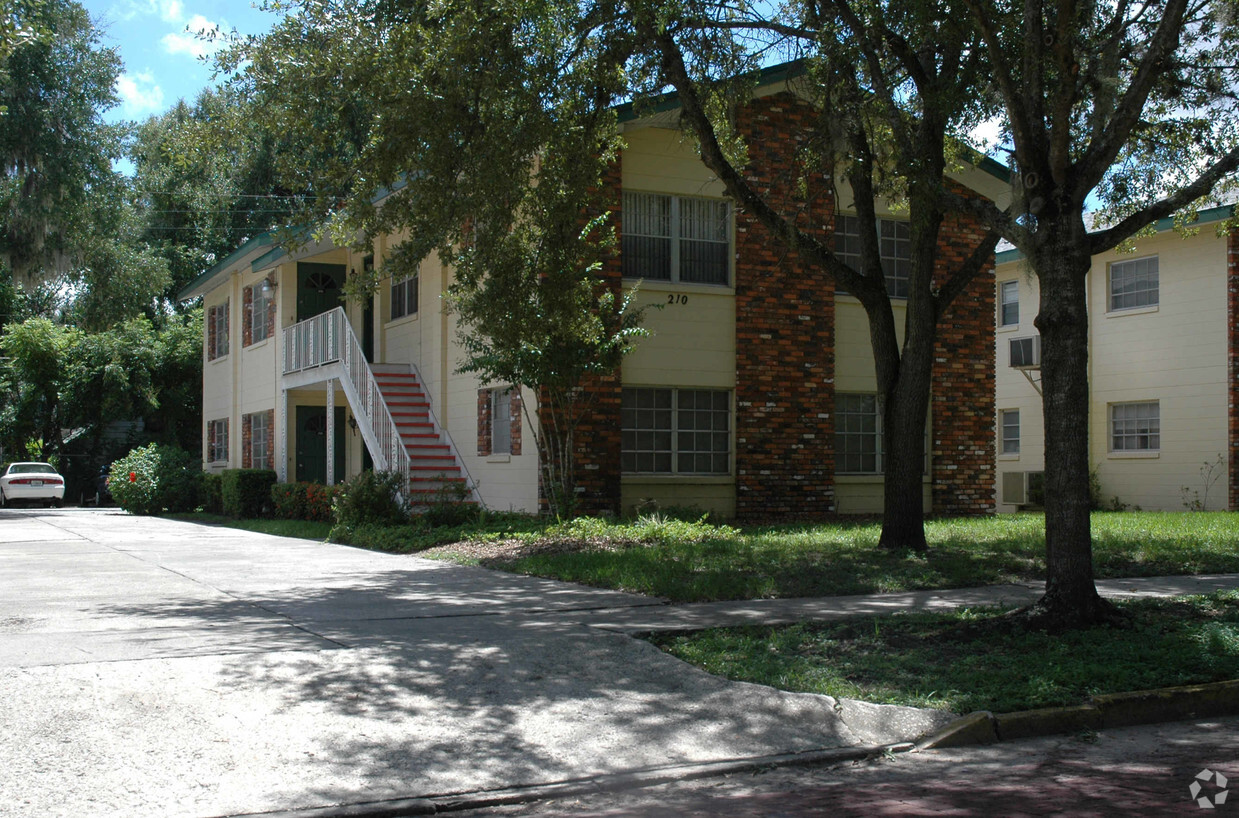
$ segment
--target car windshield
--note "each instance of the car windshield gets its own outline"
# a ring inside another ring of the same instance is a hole
[[[56,474],[55,468],[47,464],[28,463],[24,464],[15,464],[10,467],[8,473],[11,474]]]

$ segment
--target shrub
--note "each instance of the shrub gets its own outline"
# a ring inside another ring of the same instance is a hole
[[[333,507],[335,499],[340,494],[341,486],[327,486],[315,483],[306,484],[306,520],[317,522],[333,522]]]
[[[208,473],[203,473],[201,478],[199,503],[203,511],[217,514],[222,513],[221,485],[222,481],[220,474]]]
[[[260,518],[270,503],[272,485],[276,482],[277,477],[274,471],[254,469],[228,469],[222,472],[221,492],[222,510],[225,515],[234,518]]]
[[[376,525],[404,523],[408,521],[408,515],[399,496],[402,480],[398,473],[365,471],[337,487],[337,493],[333,504],[335,524],[349,531],[361,525]]]
[[[133,449],[125,456],[111,464],[109,471],[109,488],[117,504],[127,512],[142,515],[156,515],[166,511],[190,511],[197,507],[201,474],[198,458],[174,446],[153,443],[147,446]]]
[[[480,514],[477,504],[466,502],[470,491],[463,482],[451,482],[445,484],[435,495],[433,500],[421,516],[427,525],[435,528],[459,526],[476,520]]]
[[[309,484],[298,482],[296,483],[277,483],[271,486],[271,499],[273,516],[280,519],[302,520],[307,519],[307,488]]]

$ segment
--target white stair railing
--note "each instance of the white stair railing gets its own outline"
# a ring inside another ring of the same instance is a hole
[[[330,364],[340,364],[342,371],[341,384],[355,412],[364,416],[365,423],[359,423],[359,428],[378,470],[399,472],[407,480],[410,475],[410,458],[359,342],[341,306],[284,329],[284,375]]]

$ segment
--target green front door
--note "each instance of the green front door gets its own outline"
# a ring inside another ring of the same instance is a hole
[[[346,269],[344,265],[301,262],[297,264],[297,322],[303,321],[342,305],[341,290],[345,280]]]
[[[295,472],[297,481],[325,484],[327,471],[327,454],[326,443],[327,421],[326,407],[298,406],[296,410],[296,433]],[[343,407],[335,407],[335,476],[337,482],[341,482],[345,473],[345,441],[344,437],[345,411]]]

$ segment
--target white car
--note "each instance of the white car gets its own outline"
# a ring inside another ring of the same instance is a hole
[[[25,501],[58,507],[62,505],[65,490],[64,479],[50,464],[37,462],[17,462],[9,465],[0,479],[0,506],[6,506],[19,501]]]

